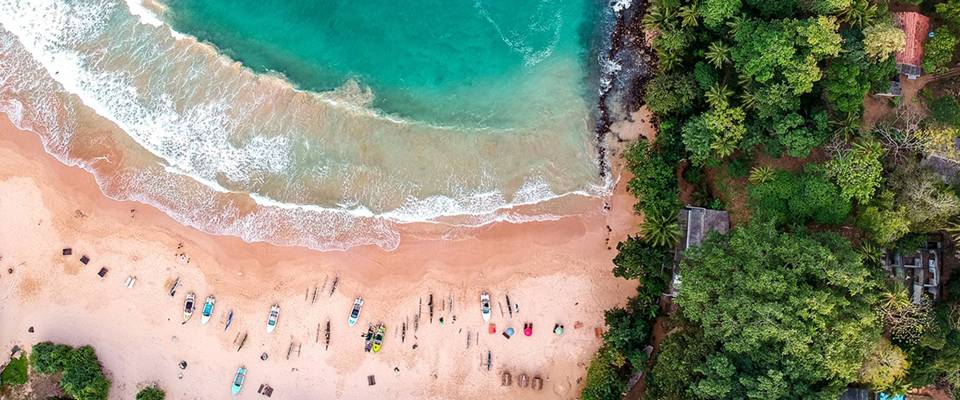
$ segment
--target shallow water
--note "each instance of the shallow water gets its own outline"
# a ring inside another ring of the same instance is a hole
[[[590,128],[595,95],[589,84],[586,44],[595,5],[590,0],[357,2],[182,1],[166,3],[169,26],[150,14],[132,15],[126,3],[116,0],[0,0],[0,109],[41,136],[47,150],[65,162],[90,169],[107,195],[153,204],[183,223],[214,233],[237,235],[247,240],[336,250],[369,243],[390,249],[399,244],[396,223],[430,221],[460,224],[550,218],[567,211],[538,205],[535,215],[516,215],[511,207],[568,196],[603,196],[610,184],[600,178]],[[197,42],[192,36],[211,42],[215,47]]]

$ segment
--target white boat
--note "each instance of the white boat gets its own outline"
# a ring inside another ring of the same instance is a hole
[[[484,321],[489,321],[491,316],[490,297],[487,292],[482,292],[480,296],[481,309],[482,317]]]
[[[196,296],[193,292],[189,292],[186,296],[184,304],[183,313],[183,323],[186,323],[192,316],[192,315],[195,310],[195,302]]]
[[[278,321],[280,310],[280,305],[274,304],[271,308],[268,316],[267,327],[267,333],[272,333],[275,329]]]
[[[215,302],[215,298],[213,295],[209,295],[206,299],[202,310],[201,317],[201,324],[207,324],[211,317],[213,313]]]
[[[357,322],[363,305],[363,301],[362,297],[356,297],[353,307],[350,314],[349,321],[348,319],[349,326],[354,326]]]

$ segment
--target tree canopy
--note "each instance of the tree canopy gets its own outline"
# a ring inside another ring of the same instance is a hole
[[[690,250],[681,266],[682,286],[676,301],[684,318],[692,325],[691,334],[681,339],[686,345],[665,345],[651,379],[682,379],[676,382],[662,381],[655,384],[659,389],[654,398],[728,399],[836,399],[847,384],[856,380],[865,354],[873,348],[880,334],[877,318],[871,307],[875,297],[870,294],[880,285],[847,241],[834,234],[787,233],[778,231],[772,223],[753,223],[736,229],[728,237],[712,236],[700,247]],[[693,355],[698,359],[689,361],[695,366],[687,373],[677,373],[664,359],[683,359]]]

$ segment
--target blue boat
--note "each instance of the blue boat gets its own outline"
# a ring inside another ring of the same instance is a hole
[[[215,301],[215,297],[212,295],[210,295],[206,298],[204,306],[202,310],[201,319],[201,324],[207,324],[211,317],[214,309]]]
[[[242,388],[243,384],[245,380],[245,376],[247,371],[245,366],[239,367],[232,384],[232,394],[235,395],[239,394]]]

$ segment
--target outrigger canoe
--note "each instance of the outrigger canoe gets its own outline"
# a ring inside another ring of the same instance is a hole
[[[280,305],[274,304],[271,308],[268,316],[267,327],[267,333],[272,333],[276,327],[278,321],[280,310]]]
[[[213,313],[215,302],[215,298],[213,295],[209,295],[206,299],[202,310],[201,317],[201,324],[207,324],[211,317]]]
[[[349,326],[354,326],[357,322],[363,305],[363,301],[362,297],[355,298],[355,300],[348,322]]]
[[[224,331],[225,331],[231,326],[233,317],[233,310],[231,310],[228,312],[227,319],[225,325]]]
[[[383,324],[379,324],[374,335],[372,342],[372,352],[377,353],[381,350],[383,341],[385,336],[385,327]]]
[[[231,390],[233,395],[239,394],[241,390],[245,380],[245,376],[247,371],[245,367],[241,365],[238,370],[233,381],[232,388]]]
[[[186,295],[184,304],[183,313],[183,323],[186,323],[192,316],[195,310],[195,301],[196,297],[195,293],[191,292]]]
[[[489,321],[491,316],[490,297],[487,292],[482,292],[480,296],[481,308],[482,317],[485,322]]]

